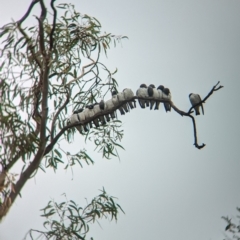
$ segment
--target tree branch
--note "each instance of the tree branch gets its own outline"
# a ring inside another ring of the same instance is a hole
[[[58,117],[61,112],[66,106],[69,102],[71,94],[69,89],[69,93],[68,91],[66,95],[67,96],[65,101],[63,105],[59,108],[53,119],[51,127],[51,141],[53,140],[54,136],[54,134],[55,124]]]
[[[190,114],[194,107],[201,105],[203,102],[204,104],[206,100],[212,95],[214,91],[218,91],[220,89],[224,87],[221,85],[218,87],[217,86],[220,82],[219,80],[218,83],[215,85],[213,87],[206,97],[200,102],[197,104],[193,106],[189,109],[188,114]]]
[[[39,2],[39,0],[33,0],[28,9],[24,16],[19,20],[17,22],[18,25],[21,25],[24,20],[28,17],[31,11],[35,4]]]
[[[132,99],[124,101],[110,110],[102,112],[99,113],[95,115],[87,120],[78,122],[78,123],[71,124],[63,128],[56,136],[46,148],[45,153],[44,151],[44,156],[50,152],[58,140],[64,133],[64,132],[70,128],[86,124],[91,122],[95,119],[101,116],[103,116],[112,112],[116,110],[128,102],[131,101],[138,99],[147,100],[152,99],[158,101],[159,101],[159,99],[151,98],[146,98],[134,96]],[[194,144],[196,148],[200,149],[204,147],[205,145],[204,143],[200,145],[198,144],[197,135],[197,130],[196,126],[195,119],[191,114],[193,112],[192,110],[191,112],[192,106],[188,112],[185,112],[177,108],[172,101],[163,99],[159,102],[169,102],[174,110],[182,116],[186,116],[192,118],[194,137]],[[224,86],[219,86],[217,89],[216,86],[220,83],[218,82],[212,89],[202,102],[206,101],[214,91],[216,91],[222,88]]]
[[[51,7],[53,10],[53,14],[54,12],[53,17],[53,24],[52,29],[50,35],[50,51],[52,50],[54,41],[54,36],[53,38],[54,34],[56,25],[57,12],[55,6],[54,8],[54,4],[55,0],[51,0]]]

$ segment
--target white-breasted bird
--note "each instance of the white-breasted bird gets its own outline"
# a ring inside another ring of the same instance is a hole
[[[83,110],[82,115],[85,115],[85,120],[89,120],[91,112],[90,114],[90,112],[88,106],[85,106],[87,107]],[[92,122],[89,122],[89,125],[91,129],[92,127]]]
[[[115,111],[111,109],[115,108],[114,107],[114,105],[112,99],[108,99],[110,100],[105,101],[105,110],[107,111],[112,110],[110,113],[110,115],[112,119],[116,118]]]
[[[69,124],[73,124],[79,122],[80,122],[80,118],[79,120],[78,115],[76,112],[75,114],[75,110],[72,116],[71,114],[71,117],[69,119]],[[77,129],[82,135],[82,126],[80,125],[75,127],[77,128]]]
[[[148,97],[147,86],[146,84],[141,84],[139,88],[136,92],[136,96],[145,98]],[[141,108],[145,108],[145,103],[146,101],[142,99],[138,99],[139,104]]]
[[[100,108],[100,103],[98,103],[94,104],[93,110],[94,112],[94,116],[99,113],[101,113],[104,109],[104,102],[102,103],[103,105],[103,109]],[[105,125],[106,123],[104,116],[100,116],[99,118],[102,124]]]
[[[115,107],[119,106],[120,103],[117,96],[117,92],[115,91],[116,90],[112,91],[112,100]],[[118,107],[119,112],[120,110],[121,115],[124,115],[125,113],[123,109],[123,107]]]
[[[159,95],[157,89],[156,89],[154,84],[150,84],[148,88],[148,93],[149,97],[153,97],[153,98],[157,99]],[[157,104],[157,101],[155,100],[150,100],[150,109],[151,111],[155,103]],[[155,107],[156,109],[156,106]]]
[[[95,104],[92,104],[87,106],[89,110],[89,117],[94,117],[95,114],[94,107]],[[93,119],[93,122],[96,127],[99,127],[99,122],[98,118],[94,118],[96,119]]]
[[[170,88],[165,88],[164,87],[163,92],[165,95],[166,96],[162,95],[166,98],[164,99],[171,100],[171,93],[169,89]],[[164,102],[164,105],[166,112],[169,111],[171,111],[171,104],[168,102]]]
[[[125,97],[123,92],[118,92],[117,96],[120,103],[123,103],[121,102],[125,101]],[[127,104],[123,104],[122,106],[125,112],[129,112],[129,108]]]
[[[162,89],[164,89],[164,88],[162,85],[158,86],[157,90],[158,94],[158,97],[156,97],[160,100],[156,102],[155,109],[153,110],[158,110],[159,108],[160,103],[163,98],[163,93]]]
[[[165,100],[171,100],[171,94],[169,89],[168,88],[164,88],[164,87],[165,86],[161,85],[157,88],[160,89],[162,92],[162,99]],[[171,105],[167,102],[163,102],[166,113],[168,111],[171,111]]]
[[[192,105],[193,106],[194,106],[199,103],[202,101],[200,95],[198,94],[190,93],[189,96],[190,101]],[[204,116],[204,109],[202,103],[198,105],[199,106],[194,107],[195,111],[196,116],[197,115],[200,115],[200,110],[199,112],[200,105],[202,109],[202,113]]]
[[[125,100],[129,100],[133,98],[134,96],[134,94],[132,90],[128,88],[125,88],[123,91],[124,96]],[[128,104],[132,110],[135,106],[136,108],[136,105],[135,100],[131,100],[133,101],[128,101]]]

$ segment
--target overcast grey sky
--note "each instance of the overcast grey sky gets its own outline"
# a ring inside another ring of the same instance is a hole
[[[71,0],[80,12],[96,17],[102,24],[103,30],[116,34],[127,35],[130,40],[125,40],[115,48],[110,49],[106,63],[113,71],[117,66],[118,70],[116,77],[120,85],[120,90],[126,87],[132,88],[135,92],[141,83],[158,85],[162,84],[170,88],[175,105],[186,111],[190,106],[188,95],[192,92],[199,93],[203,98],[218,81],[225,87],[214,94],[205,105],[205,115],[196,117],[198,131],[199,143],[205,142],[206,147],[199,151],[193,145],[192,123],[189,118],[182,117],[173,111],[166,114],[162,106],[160,111],[143,110],[139,107],[119,119],[123,121],[124,137],[122,144],[126,149],[119,151],[121,162],[116,157],[108,161],[101,158],[101,154],[92,153],[95,158],[95,164],[91,166],[84,165],[83,169],[76,166],[73,174],[60,168],[56,175],[49,169],[46,174],[40,173],[36,178],[29,181],[22,192],[22,198],[18,198],[9,214],[0,225],[0,240],[21,239],[30,228],[40,228],[42,221],[39,209],[45,206],[51,198],[62,201],[61,193],[66,193],[68,197],[83,205],[90,199],[98,194],[103,185],[108,193],[119,198],[119,202],[126,214],[120,214],[118,222],[101,221],[101,227],[97,224],[93,226],[89,235],[95,239],[108,240],[143,240],[147,239],[182,240],[222,240],[225,224],[221,219],[222,215],[234,216],[236,207],[240,205],[240,185],[239,108],[238,101],[240,82],[240,0],[174,0],[168,1],[164,0],[134,1],[97,0],[81,1]],[[0,14],[1,26],[12,18],[18,20],[25,12],[30,1],[7,0],[1,3]],[[86,147],[79,134],[71,148]]]

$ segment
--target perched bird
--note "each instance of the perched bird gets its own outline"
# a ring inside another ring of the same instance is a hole
[[[92,116],[93,118],[95,114],[94,107],[95,104],[90,104],[92,105],[88,105],[87,107],[89,110],[89,114],[88,112],[90,119]],[[96,119],[93,119],[93,122],[96,127],[99,127],[99,123],[98,118],[94,118]],[[91,126],[91,121],[90,124]]]
[[[83,110],[82,115],[83,115],[85,116],[85,120],[89,120],[89,119],[91,116],[91,112],[90,112],[88,107],[90,106],[85,106],[87,107]],[[91,129],[92,127],[92,122],[89,122],[89,125]]]
[[[155,85],[151,84],[150,84],[148,88],[148,93],[149,97],[153,97],[153,98],[157,99],[159,95],[157,89],[156,90]],[[155,103],[157,104],[156,100],[150,100],[150,109],[151,111]],[[156,105],[155,108],[156,110]]]
[[[148,97],[147,87],[146,84],[141,84],[139,88],[136,92],[136,96],[145,98]],[[145,100],[139,99],[138,101],[141,108],[145,108]],[[149,103],[148,101],[148,105],[149,107]]]
[[[117,92],[115,90],[113,91],[112,92],[112,99],[113,105],[116,106],[114,107],[119,106],[119,104],[120,104],[117,96]],[[125,113],[123,109],[123,107],[119,107],[118,110],[120,111],[121,115],[124,115]]]
[[[104,104],[103,99],[100,103],[95,104],[93,108],[94,114],[95,115],[103,111],[104,109]],[[100,116],[99,118],[102,124],[105,125],[106,123],[104,116]],[[100,104],[102,101],[103,107],[103,109],[101,109]]]
[[[119,92],[117,95],[118,99],[120,103],[124,101],[125,101],[125,97],[123,92]],[[125,112],[129,112],[129,108],[127,104],[123,104],[122,106]]]
[[[86,120],[86,116],[83,109],[82,110],[82,111],[77,114],[79,122],[80,121],[85,121]],[[89,125],[85,124],[83,126],[85,132],[89,131],[88,126]]]
[[[132,90],[128,88],[125,88],[123,91],[124,96],[125,100],[129,100],[134,97],[134,94]],[[131,100],[133,101],[128,101],[128,104],[132,110],[135,106],[136,108],[136,105],[135,100]]]
[[[202,101],[200,96],[199,95],[199,94],[190,93],[189,96],[190,101],[192,105],[193,106],[194,106],[199,103]],[[200,110],[199,112],[200,105],[202,109],[202,113],[204,116],[204,111],[202,103],[198,105],[199,106],[194,107],[195,111],[196,116],[197,115],[200,115]]]
[[[80,120],[78,116],[79,115],[75,113],[74,112],[72,116],[71,114],[71,117],[67,120],[69,120],[68,124],[73,124],[79,122],[80,122]],[[75,127],[77,128],[77,129],[82,135],[82,126],[80,125]]]
[[[156,101],[155,109],[153,110],[158,110],[159,108],[160,103],[163,98],[163,92],[164,86],[160,85],[157,89],[158,95],[157,99],[158,97],[159,101]]]
[[[109,111],[110,110],[114,108],[114,105],[112,99],[110,99],[106,101],[105,104],[105,110]],[[110,113],[110,115],[112,119],[116,118],[115,112],[113,109]],[[107,117],[108,114],[104,115]]]
[[[164,88],[163,93],[167,96],[166,99],[171,100],[171,94],[169,88]],[[164,105],[166,112],[169,111],[171,111],[171,104],[169,102],[165,102]]]

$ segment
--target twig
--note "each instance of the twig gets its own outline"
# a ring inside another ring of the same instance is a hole
[[[218,91],[220,89],[224,87],[221,85],[217,88],[217,86],[220,82],[219,80],[218,83],[214,86],[213,87],[206,97],[200,102],[197,104],[193,106],[189,109],[188,114],[190,114],[194,107],[201,105],[203,102],[204,104],[206,100],[212,95],[214,91]]]

